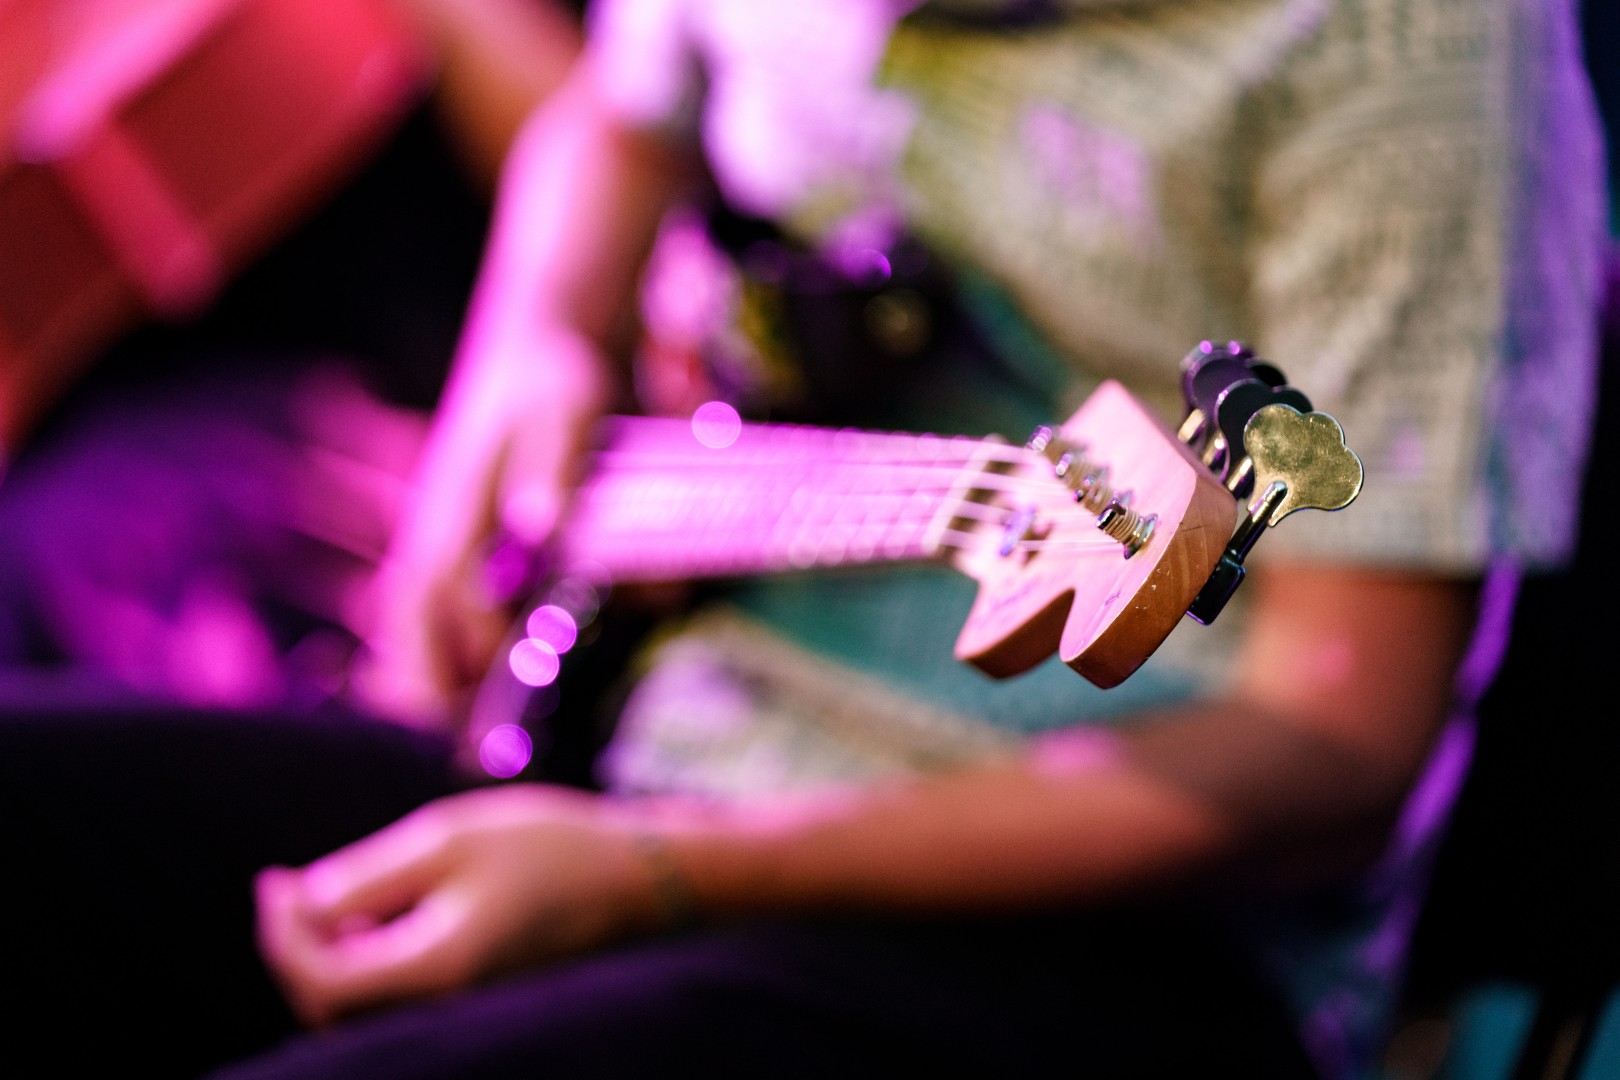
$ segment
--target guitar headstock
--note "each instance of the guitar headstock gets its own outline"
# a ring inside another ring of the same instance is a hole
[[[1036,440],[1000,474],[1017,482],[996,484],[986,497],[1009,507],[1013,523],[958,556],[957,567],[980,582],[979,592],[956,645],[956,655],[999,678],[1020,673],[1057,652],[1065,662],[1100,687],[1113,687],[1128,677],[1169,634],[1209,579],[1225,550],[1237,516],[1237,500],[1196,455],[1117,382],[1104,383],[1060,429]],[[1123,501],[1123,515],[1135,515],[1134,536],[1121,540],[1099,528],[1098,517]]]
[[[979,582],[980,590],[956,646],[956,655],[998,678],[1018,674],[1055,653],[1100,688],[1114,687],[1136,670],[1187,614],[1210,623],[1244,577],[1243,560],[1265,527],[1300,508],[1338,509],[1354,499],[1361,486],[1362,469],[1335,420],[1318,412],[1271,367],[1239,347],[1202,344],[1183,365],[1188,414],[1179,433],[1173,433],[1118,383],[1105,382],[1059,430],[1039,429],[1023,452],[993,455],[979,480],[965,485],[960,504],[993,503],[998,512],[965,514],[945,527],[979,537],[956,556],[956,566]],[[998,531],[974,526],[986,516],[1001,523]]]

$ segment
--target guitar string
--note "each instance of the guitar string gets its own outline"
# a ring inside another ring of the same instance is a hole
[[[769,442],[757,446],[741,440],[723,449],[709,450],[686,443],[671,445],[667,440],[642,438],[625,440],[592,453],[592,460],[605,465],[625,464],[637,470],[662,467],[785,468],[804,465],[862,467],[884,467],[891,466],[959,468],[978,463],[1021,464],[1050,469],[1051,463],[1036,451],[1006,443],[942,440],[935,446],[919,445],[914,438],[897,439],[886,445],[849,446],[830,441],[784,446]]]
[[[847,490],[848,466],[826,469],[814,485],[799,485],[784,502],[780,486],[772,494],[776,497],[732,500],[732,517],[766,503],[766,516],[773,516],[774,549],[743,558],[722,549],[697,559],[688,548],[680,558],[660,558],[658,553],[617,552],[623,570],[654,575],[658,569],[698,565],[723,568],[747,566],[756,569],[831,566],[870,561],[875,555],[889,560],[927,557],[924,541],[932,538],[940,550],[986,549],[998,543],[993,534],[934,528],[946,496],[967,486],[988,486],[1014,492],[1037,486],[1050,492],[1052,481],[1038,476],[1020,484],[1001,474],[973,474],[964,479],[962,466],[943,463],[924,472],[941,480],[930,489],[918,483],[894,484],[895,469],[888,472],[889,482],[868,490]],[[1049,551],[1119,556],[1120,544],[1098,531],[1084,535],[1054,539],[1024,537],[1015,542],[1007,554]],[[670,477],[667,468],[659,470],[669,481],[669,495],[656,500],[642,499],[636,506],[645,510],[649,502],[679,503],[683,512],[664,523],[663,532],[691,537],[692,502],[689,476]],[[967,519],[1003,526],[1019,508],[959,499],[949,520]],[[919,498],[932,505],[871,520],[871,503],[914,505]],[[1066,505],[1060,514],[1046,513],[1047,522],[1080,520],[1095,528],[1095,515]],[[616,497],[611,479],[596,490],[612,506],[628,505]],[[635,533],[637,545],[645,548],[649,532],[644,519]],[[863,469],[854,475],[865,477],[871,470]],[[717,526],[711,516],[709,532]]]
[[[734,448],[721,452],[700,453],[662,448],[616,448],[594,452],[590,458],[601,466],[623,465],[639,470],[664,467],[733,469],[778,467],[785,469],[807,465],[861,468],[884,468],[894,466],[929,468],[962,468],[978,462],[1051,466],[1045,459],[1021,448],[984,444],[978,452],[958,457],[907,452],[892,455],[839,453],[833,448],[807,448],[801,453],[774,453],[768,448]]]
[[[812,508],[797,514],[777,513],[773,531],[801,533],[811,531],[858,534],[864,530],[881,530],[885,535],[911,529],[919,540],[927,531],[928,527],[944,516],[938,509],[889,515],[875,521],[849,508],[848,503],[890,497],[855,492],[853,497],[841,496],[839,507]],[[1098,532],[1084,536],[1071,536],[1059,539],[1021,539],[1015,543],[1015,550],[1030,552],[1042,550],[1083,550],[1089,548],[1118,552],[1119,542]],[[1005,526],[1018,511],[1014,508],[980,503],[960,502],[949,516],[951,520],[966,518],[995,526]],[[647,524],[643,516],[637,536],[637,543],[645,543],[649,533],[691,534],[693,528],[689,518],[667,519],[661,528]],[[985,546],[996,539],[988,533],[973,533],[946,529],[941,535],[958,537],[963,545]],[[1095,515],[1080,511],[1072,516],[1089,526],[1095,527]],[[586,514],[579,519],[586,529],[595,522]],[[721,527],[710,522],[709,531]],[[690,512],[690,504],[683,500],[683,504]]]
[[[679,501],[691,503],[692,471],[783,473],[794,467],[812,466],[815,474],[793,488],[789,504],[768,507],[787,528],[856,531],[877,527],[887,534],[907,527],[923,531],[940,513],[889,515],[875,525],[856,503],[883,500],[941,499],[953,493],[1051,494],[1053,477],[976,471],[988,462],[1045,466],[1045,460],[1024,447],[960,437],[945,438],[852,431],[827,433],[819,429],[765,428],[744,428],[745,437],[717,454],[684,446],[670,447],[668,439],[654,439],[656,448],[634,447],[634,436],[595,454],[598,479],[584,485],[601,497],[613,497],[608,489],[628,471],[633,472],[645,506],[648,478],[674,475],[672,487],[686,488]],[[1118,551],[1118,542],[1103,535],[1057,539],[1024,538],[1015,543],[1013,550],[1025,552],[1062,549]],[[998,526],[1007,523],[1021,508],[976,501],[959,497],[952,519],[967,518]],[[1095,515],[1081,507],[1045,507],[1042,518],[1052,524],[1079,519],[1095,525]],[[982,546],[994,538],[945,529],[938,539],[948,547]],[[667,432],[685,435],[683,422],[655,422]],[[835,497],[839,503],[830,516],[817,503]],[[771,498],[737,500],[744,504],[771,503]],[[872,452],[879,447],[899,451],[894,456]]]
[[[663,439],[630,438],[593,451],[590,456],[598,459],[645,458],[660,461],[676,460],[720,464],[733,464],[743,459],[788,463],[831,460],[849,463],[950,461],[949,453],[964,462],[977,458],[1008,462],[1041,462],[1047,460],[1036,451],[1006,443],[944,440],[931,444],[909,439],[891,441],[851,439],[879,444],[862,447],[839,445],[834,441],[796,445],[760,444],[741,439],[722,449],[710,449],[685,442],[674,445]]]
[[[880,472],[867,463],[836,464],[814,463],[818,466],[814,474],[793,483],[794,489],[807,492],[859,496],[877,494],[915,493],[922,495],[956,489],[1036,494],[1055,493],[1053,477],[969,472],[969,464],[909,463],[903,466],[885,466]],[[614,484],[654,490],[664,485],[687,492],[704,481],[692,477],[692,470],[677,468],[679,463],[661,462],[655,467],[632,467],[628,462],[613,462],[580,488],[585,494],[603,490]],[[734,480],[741,471],[738,463],[709,463],[717,474]],[[780,475],[768,475],[763,482],[785,486],[789,482]],[[766,473],[772,470],[749,462],[746,470]]]
[[[1046,459],[1028,447],[991,439],[855,429],[832,430],[800,425],[745,424],[731,446],[716,451],[694,448],[687,421],[664,418],[618,418],[617,444],[596,452],[603,464],[632,464],[638,468],[679,466],[688,470],[695,466],[768,470],[808,465],[830,470],[950,472],[953,486],[961,486],[961,472],[988,463],[1046,466]],[[1022,492],[1050,487],[1052,477],[980,473],[967,489]],[[875,453],[874,449],[893,450],[893,455]],[[652,449],[634,444],[654,442]]]
[[[821,490],[797,503],[790,499],[706,499],[700,495],[671,494],[655,499],[638,499],[633,512],[613,513],[614,517],[626,518],[632,513],[644,524],[663,507],[681,507],[684,513],[664,517],[681,517],[689,521],[701,514],[732,521],[748,509],[776,520],[844,526],[873,523],[873,507],[889,507],[889,513],[882,514],[879,522],[899,526],[934,520],[942,515],[940,508],[953,489],[922,489],[906,492]],[[1026,508],[958,498],[950,516],[1003,526]],[[1096,525],[1098,513],[1073,503],[1038,508],[1037,519],[1049,525]],[[615,505],[614,492],[598,491],[582,502],[605,502]],[[894,510],[893,504],[917,500],[939,505]]]
[[[782,516],[797,515],[810,521],[817,500],[835,500],[846,508],[852,503],[922,499],[942,500],[954,491],[986,491],[1001,494],[1052,494],[1052,482],[1041,478],[1024,479],[988,474],[960,481],[929,486],[913,484],[865,490],[833,482],[831,477],[818,477],[787,492],[775,491],[772,498],[756,496],[724,501],[742,507],[766,505]],[[628,484],[620,480],[617,492],[613,478],[587,484],[582,501],[616,502],[624,496],[626,487],[651,488],[653,493],[637,490],[636,504],[640,507],[672,502],[686,506],[715,502],[713,493],[693,492],[694,482],[687,476],[671,478],[667,494],[656,494],[659,484],[643,475]],[[1003,524],[1024,508],[960,498],[952,516]],[[1095,523],[1096,513],[1072,501],[1040,508],[1043,521]],[[932,509],[915,517],[895,514],[888,519],[898,524],[935,518],[939,511]],[[849,524],[828,516],[828,523]],[[855,511],[846,510],[845,517],[854,516]]]
[[[790,425],[745,425],[736,441],[726,448],[709,451],[693,445],[693,438],[683,421],[664,419],[635,421],[618,419],[619,435],[595,455],[600,468],[626,467],[641,472],[676,469],[688,474],[693,468],[787,473],[807,465],[821,472],[853,471],[861,479],[874,472],[891,487],[899,472],[911,476],[945,473],[953,486],[964,486],[966,469],[989,464],[1045,465],[1045,459],[1024,446],[964,436],[945,437],[848,429],[836,431]],[[1023,490],[1051,484],[1051,478],[980,472],[976,481],[966,484],[969,490]],[[818,476],[818,487],[830,486],[825,478]]]
[[[909,528],[920,537],[930,525],[946,515],[939,513],[918,513],[886,517],[876,520],[828,514],[778,515],[773,531],[798,533],[818,531],[824,534],[854,534],[876,530],[886,534],[902,533]],[[1023,551],[1096,548],[1118,549],[1119,542],[1097,531],[1090,535],[1035,540],[1023,539],[1016,541],[1017,549]],[[949,514],[952,520],[966,518],[992,526],[992,530],[971,534],[981,543],[994,542],[993,527],[1005,527],[1017,511],[966,503],[976,509]],[[661,526],[648,524],[644,517],[639,524],[637,542],[645,543],[654,535],[690,535],[694,532],[726,531],[724,525],[693,526],[690,520],[671,520]],[[1096,530],[1094,515],[1078,515],[1079,524]],[[591,525],[600,523],[588,517],[581,517],[578,522],[588,531]],[[1035,520],[1056,526],[1059,522],[1048,517]]]
[[[617,553],[614,557],[615,563],[627,568],[644,570],[665,566],[774,566],[837,566],[847,562],[902,561],[912,558],[928,558],[930,553],[921,549],[899,553],[885,552],[880,545],[850,551],[850,545],[834,551],[822,546],[809,549],[805,555],[797,557],[788,549],[774,550],[758,558],[741,559],[727,553],[716,553],[706,558],[672,557],[666,552],[649,552],[645,554]],[[1015,546],[1014,551],[1038,552],[1056,547],[1079,548],[1081,554],[1093,553],[1119,556],[1120,545],[1112,541],[1097,540],[1065,544],[1042,541],[1023,541]],[[939,547],[955,551],[985,550],[993,546],[984,535],[946,529],[938,533]]]

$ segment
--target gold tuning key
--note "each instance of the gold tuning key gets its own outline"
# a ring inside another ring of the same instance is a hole
[[[1361,461],[1346,444],[1343,429],[1333,417],[1319,412],[1303,412],[1287,404],[1270,404],[1255,412],[1243,429],[1243,446],[1251,463],[1255,494],[1215,570],[1187,613],[1205,625],[1218,615],[1246,574],[1243,561],[1265,528],[1274,525],[1296,510],[1311,508],[1332,511],[1348,506],[1359,494],[1365,477]]]
[[[1243,430],[1244,449],[1252,462],[1257,499],[1280,484],[1282,490],[1264,524],[1273,525],[1296,510],[1311,508],[1333,511],[1349,505],[1361,491],[1365,471],[1360,460],[1346,445],[1343,429],[1333,417],[1319,412],[1303,413],[1285,404],[1273,404],[1256,411]]]

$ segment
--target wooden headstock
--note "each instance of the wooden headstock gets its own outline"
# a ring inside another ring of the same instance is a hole
[[[1098,687],[1114,687],[1135,671],[1171,632],[1210,578],[1226,547],[1238,515],[1238,502],[1196,455],[1118,383],[1104,383],[1051,438],[1000,473],[1018,482],[997,482],[966,497],[1006,506],[1016,523],[1000,531],[982,530],[983,543],[957,557],[956,566],[979,582],[980,590],[955,647],[956,655],[998,678],[1021,673],[1054,653]],[[1124,515],[1135,514],[1146,534],[1137,549],[1103,531],[1097,523],[1111,501],[1124,500]]]

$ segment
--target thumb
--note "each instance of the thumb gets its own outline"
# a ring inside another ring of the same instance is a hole
[[[271,868],[256,881],[260,914],[258,928],[259,946],[271,972],[295,1014],[308,1025],[319,1028],[349,1013],[395,1001],[434,994],[464,982],[465,971],[454,946],[465,918],[465,906],[452,898],[430,897],[392,921],[355,925],[336,935],[325,932],[301,910],[302,900],[294,872]]]

